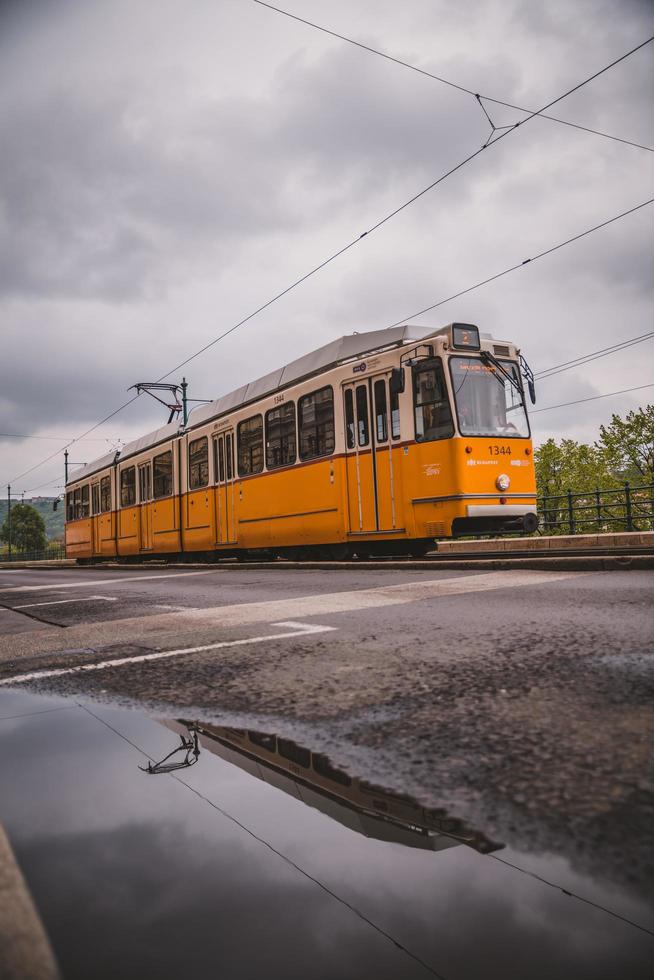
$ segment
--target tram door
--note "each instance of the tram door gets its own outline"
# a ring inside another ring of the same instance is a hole
[[[214,469],[216,484],[215,500],[216,544],[236,543],[235,508],[235,470],[234,463],[235,441],[233,429],[214,436]]]
[[[149,462],[139,466],[139,490],[140,512],[140,550],[151,550],[153,546],[152,511],[152,490],[151,463]]]
[[[345,433],[350,532],[358,533],[394,530],[397,526],[396,516],[397,450],[392,448],[389,406],[389,374],[346,384],[344,389]]]

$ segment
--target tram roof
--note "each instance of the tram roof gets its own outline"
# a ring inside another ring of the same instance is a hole
[[[120,460],[137,454],[152,447],[175,437],[180,432],[180,421],[174,421],[149,433],[139,437],[124,446],[120,452]]]
[[[195,428],[203,423],[272,393],[276,390],[320,373],[356,357],[404,345],[410,342],[439,334],[445,331],[447,327],[431,330],[409,325],[342,336],[318,349],[292,361],[286,365],[226,394],[206,405],[199,406],[191,412],[187,428]],[[175,421],[142,436],[126,445],[117,453],[108,454],[69,474],[68,485],[90,476],[119,459],[124,460],[176,436],[180,431],[180,423]]]
[[[401,326],[343,336],[311,352],[268,374],[224,395],[208,404],[194,409],[190,415],[188,427],[195,427],[236,408],[265,396],[277,390],[329,369],[356,357],[402,345],[425,335],[424,328]]]
[[[86,478],[103,469],[113,464],[119,452],[115,450],[93,461],[78,468],[69,473],[68,484],[74,483]]]

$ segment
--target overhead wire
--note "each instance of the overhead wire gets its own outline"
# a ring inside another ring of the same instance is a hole
[[[65,440],[80,441],[107,442],[116,441],[120,437],[99,437],[83,440],[68,436],[46,436],[33,434],[5,433],[0,432],[0,438],[14,438],[28,440],[59,441],[67,441]]]
[[[240,327],[360,242],[365,237],[370,235],[489,148],[499,142],[520,126],[524,126],[541,112],[566,98],[617,65],[654,40],[653,35],[590,76],[549,102],[539,110],[530,114],[527,118],[518,122],[495,139],[479,148],[386,215],[357,237],[341,248],[308,272],[296,280],[254,311],[164,374],[156,381],[160,382],[182,368]]]
[[[650,332],[618,343],[608,347],[579,357],[552,367],[535,372],[535,379],[542,380],[546,380],[563,372],[581,366],[583,366],[593,361],[609,355],[642,343],[654,338],[654,331]]]
[[[389,329],[406,323],[410,320],[433,310],[451,301],[493,282],[567,246],[643,208],[654,203],[654,197],[614,216],[531,257],[520,261],[501,271],[430,305],[412,313],[400,319],[389,325]]]
[[[205,352],[301,284],[358,244],[363,239],[377,230],[492,146],[496,145],[519,127],[524,125],[546,110],[569,96],[619,64],[654,40],[653,35],[546,104],[539,110],[534,112],[501,133],[498,137],[487,142],[379,220],[368,229],[279,292],[266,302],[157,379],[156,383],[161,382]],[[141,397],[138,393],[55,453],[9,480],[8,483],[13,483],[44,465],[75,442],[91,433]]]
[[[432,966],[415,954],[369,918],[356,907],[332,890],[319,879],[312,875],[264,838],[258,835],[234,816],[180,777],[171,773],[171,778],[185,787],[223,816],[319,887],[338,902],[342,904],[407,955],[419,963],[440,980],[445,980]],[[651,930],[611,909],[584,897],[527,869],[521,867],[496,854],[485,855],[560,892],[564,894],[630,925],[640,931],[654,935]],[[127,736],[81,702],[76,702],[77,706],[90,715],[150,761],[154,761],[150,755]]]
[[[570,891],[559,884],[551,881],[532,871],[521,867],[508,860],[504,857],[494,854],[487,855],[494,860],[569,896],[574,898],[591,907],[599,910],[651,936],[654,936],[654,931],[624,916],[605,906]]]
[[[567,402],[538,409],[534,409],[529,412],[530,416],[538,413],[571,406],[622,394],[654,387],[654,383],[649,383],[644,385],[636,386],[616,391]]]
[[[46,458],[7,482],[11,484],[44,465],[52,459],[61,454],[61,452],[78,442],[82,441],[92,432],[108,421],[135,401],[141,396],[135,395],[100,421],[96,423],[79,436],[72,439],[65,445],[57,450]]]
[[[507,275],[595,232],[653,203],[654,197],[632,208],[618,214],[578,234],[527,259],[523,260],[492,276],[445,298],[391,324],[389,328],[405,323],[409,320],[435,309],[457,298]],[[650,338],[654,333],[652,332],[603,350],[590,355],[585,355],[573,361],[556,366],[558,373],[571,367],[580,366],[577,362],[602,356]],[[60,454],[62,450],[83,438],[83,436],[78,439],[73,440],[38,464],[23,473],[22,476],[26,475]],[[553,376],[554,366],[536,375],[540,380],[547,380],[547,376]],[[101,422],[84,433],[85,436],[104,422]],[[47,485],[49,481],[37,487],[24,492],[29,492]],[[135,401],[138,396],[134,396],[127,404]],[[122,409],[117,409],[107,420]],[[9,482],[14,482],[22,477],[20,476]]]
[[[250,0],[255,4],[323,33],[404,68],[412,71],[480,100],[489,102],[521,112],[528,113],[533,111],[509,102],[478,93],[469,88],[444,77],[436,74],[367,44],[323,26],[263,0]],[[546,114],[541,110],[537,114],[542,118],[605,138],[654,153],[654,148],[581,125]],[[481,109],[486,111],[480,101]]]
[[[320,879],[310,873],[266,839],[258,834],[233,815],[176,774],[170,772],[170,778],[186,788],[198,798],[204,802],[254,840],[265,847],[297,872],[347,909],[403,953],[416,962],[438,980],[445,980],[442,974],[365,914],[356,906],[341,896]],[[145,751],[128,737],[81,702],[77,702],[78,706],[115,734],[151,762],[155,761]]]

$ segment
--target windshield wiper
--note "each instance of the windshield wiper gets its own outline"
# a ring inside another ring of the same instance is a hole
[[[504,367],[502,363],[492,354],[488,351],[481,350],[480,355],[483,363],[493,365],[496,369],[512,386],[518,394],[523,402],[523,392],[521,386],[513,374],[509,373]],[[504,383],[497,374],[494,376],[499,384],[504,388]]]

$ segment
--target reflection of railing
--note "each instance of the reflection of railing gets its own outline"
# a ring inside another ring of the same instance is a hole
[[[0,551],[0,562],[54,560],[64,559],[66,557],[64,544],[52,544],[41,550],[37,551],[25,551],[17,550],[15,545],[12,546],[11,555],[7,549]]]
[[[538,506],[541,534],[570,534],[607,532],[616,530],[629,532],[654,530],[654,484],[633,487],[626,481],[621,487],[607,490],[598,489],[574,493],[570,490],[563,494],[538,497]]]

